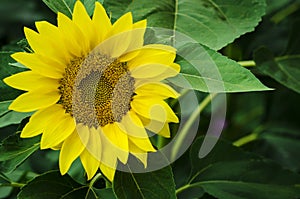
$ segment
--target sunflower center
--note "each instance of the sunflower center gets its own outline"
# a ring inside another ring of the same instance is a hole
[[[76,58],[66,67],[64,75],[60,82],[60,86],[59,88],[61,96],[59,103],[63,105],[64,109],[74,117],[78,123],[83,123],[91,127],[104,126],[107,124],[121,121],[123,116],[131,109],[130,104],[134,91],[134,86],[135,80],[131,75],[125,62],[120,62],[116,59],[112,59],[100,53],[96,52],[90,54],[84,58]]]

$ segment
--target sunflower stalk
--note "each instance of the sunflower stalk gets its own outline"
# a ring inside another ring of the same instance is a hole
[[[173,149],[171,157],[171,160],[174,160],[180,150],[180,148],[192,126],[201,113],[210,103],[217,95],[217,93],[213,93],[215,94],[209,94],[199,105],[194,111],[189,118],[186,123],[182,130],[178,133],[178,137]]]

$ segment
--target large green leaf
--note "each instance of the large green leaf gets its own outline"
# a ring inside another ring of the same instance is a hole
[[[50,0],[43,0],[43,1],[51,10],[55,12],[55,13],[60,12],[71,18],[74,6],[74,5],[77,0],[54,0],[56,1]],[[83,3],[89,15],[91,16],[94,10],[95,6],[95,2],[98,1],[102,3],[103,3],[103,0],[81,0]]]
[[[294,187],[289,187],[277,185],[273,185],[254,183],[248,183],[236,181],[237,182],[229,181],[214,181],[216,182],[210,181],[212,182],[207,182],[199,183],[204,189],[207,192],[219,199],[251,199],[255,198],[264,199],[280,199],[299,198],[300,190]]]
[[[93,189],[95,193],[96,192],[100,199],[117,199],[112,189],[113,188],[106,188],[104,189]]]
[[[299,129],[293,129],[289,126],[280,125],[280,127],[275,127],[275,125],[269,128],[258,135],[256,139],[252,142],[244,146],[247,149],[271,159],[282,165],[283,167],[287,168],[296,172],[300,172],[300,162],[299,158],[295,158],[298,156],[300,149],[300,142]]]
[[[249,91],[270,90],[262,84],[249,70],[241,66],[236,62],[227,58],[228,57],[223,56],[217,52],[206,47],[201,47],[197,44],[193,44],[189,43],[178,49],[178,53],[180,56],[184,56],[184,58],[177,62],[181,65],[181,70],[179,75],[173,78],[167,79],[178,86],[197,90],[207,92],[242,92]]]
[[[114,193],[110,189],[98,190],[91,186],[86,185],[82,185],[73,180],[70,176],[66,174],[62,177],[59,171],[50,171],[39,176],[30,181],[28,184],[23,187],[18,195],[18,199],[40,199],[42,198],[61,199],[88,198],[93,199],[106,197],[110,199],[115,199],[111,195]]]
[[[23,113],[17,112],[10,110],[8,110],[8,106],[10,105],[12,101],[2,101],[4,102],[0,102],[0,128],[13,124],[17,124],[19,123],[25,118],[29,116],[31,116],[32,113]]]
[[[296,55],[287,55],[283,57],[277,58],[275,58],[271,52],[267,49],[263,47],[255,51],[254,58],[259,70],[266,75],[267,75],[274,79],[280,83],[293,90],[296,92],[300,93],[300,69],[299,65],[300,61],[300,54]]]
[[[172,173],[171,167],[169,166],[164,168],[156,171],[145,173],[129,173],[117,171],[114,178],[113,187],[115,193],[119,199],[135,198],[152,199],[163,198],[174,199],[176,198],[175,193],[175,186]]]
[[[298,198],[300,195],[300,189],[296,188],[295,184],[299,184],[300,180],[299,175],[283,169],[274,162],[265,160],[255,155],[246,152],[223,141],[219,141],[215,148],[203,159],[198,158],[199,149],[203,141],[203,138],[199,138],[192,146],[190,150],[190,156],[192,169],[190,174],[189,181],[184,185],[177,189],[177,194],[178,198],[200,197],[205,192],[219,199],[247,199],[258,198],[263,199],[276,198]]]
[[[112,13],[112,18],[117,18],[126,12],[130,11],[133,12],[135,21],[147,18],[149,26],[165,28],[178,31],[191,37],[198,42],[207,46],[213,49],[219,49],[230,43],[236,38],[247,32],[253,31],[255,27],[261,19],[265,12],[265,0],[229,0],[225,1],[221,0],[155,0],[150,3],[148,1],[138,0],[133,1],[115,0],[108,0],[104,1],[105,7]],[[173,31],[173,35],[168,35],[170,39],[175,36]]]
[[[10,55],[15,52],[0,52],[0,93],[1,93],[0,97],[0,101],[12,100],[22,93],[22,92],[12,88],[5,84],[3,81],[4,78],[9,76],[18,72],[24,71],[24,69],[16,67],[9,65],[9,63],[13,63],[15,62],[10,56]]]
[[[3,140],[0,146],[0,171],[3,172],[10,172],[12,171],[18,166],[22,163],[33,153],[39,148],[39,137],[29,138],[25,139],[21,139],[19,134],[15,134]]]

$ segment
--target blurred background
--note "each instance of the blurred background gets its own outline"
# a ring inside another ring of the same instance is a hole
[[[3,46],[11,43],[12,42],[17,41],[24,37],[23,31],[23,27],[25,26],[33,28],[34,26],[34,22],[40,20],[46,20],[51,22],[55,22],[56,15],[40,0],[13,0],[15,1],[7,0],[0,0],[0,45],[3,49]]]

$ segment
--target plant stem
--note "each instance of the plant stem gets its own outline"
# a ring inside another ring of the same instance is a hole
[[[181,146],[185,139],[190,129],[200,114],[204,109],[212,100],[217,94],[215,93],[213,94],[209,94],[199,105],[194,111],[189,118],[182,129],[178,134],[178,137],[175,143],[174,142],[174,146],[171,157],[171,160],[174,160],[177,155],[178,151],[179,151]]]
[[[187,184],[177,189],[176,190],[176,195],[186,189],[190,187],[190,184]]]
[[[256,66],[255,62],[253,60],[250,60],[246,61],[238,61],[238,63],[244,67],[252,67]]]
[[[103,177],[101,173],[97,173],[96,175],[91,181],[89,185],[89,188],[92,188],[96,181],[97,182],[100,178],[104,178]]]
[[[300,3],[298,2],[294,2],[294,3],[290,5],[284,9],[281,10],[274,15],[273,16],[270,20],[276,24],[280,23],[282,21],[287,17],[297,11],[300,7]]]
[[[265,126],[260,126],[258,127],[250,134],[239,139],[233,143],[233,145],[239,147],[251,142],[257,139],[259,135],[265,128]]]
[[[0,184],[0,187],[10,186],[11,187],[15,187],[19,188],[25,186],[26,184],[14,182],[10,182],[12,183],[8,183]]]

